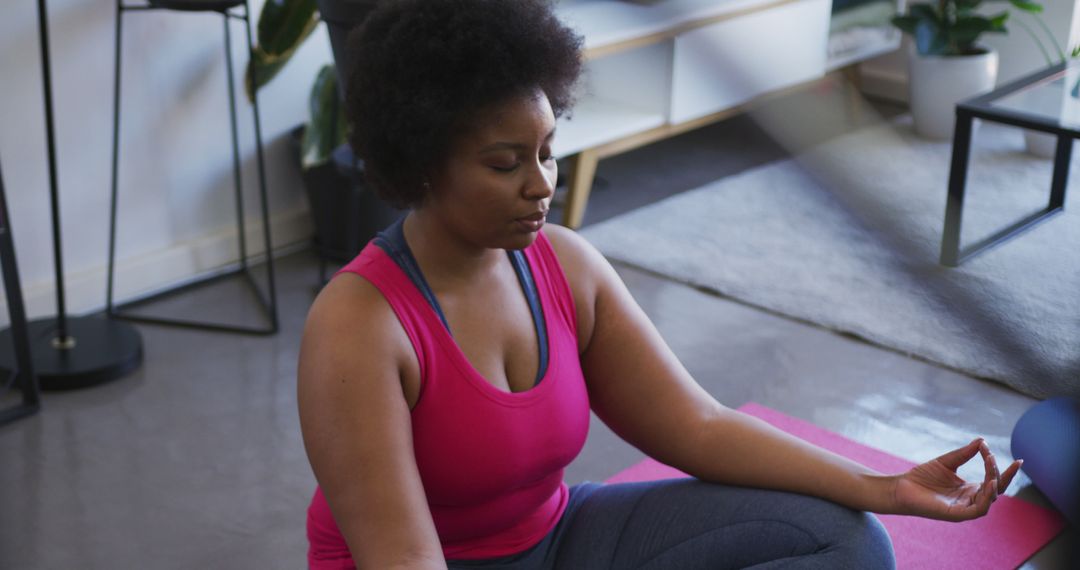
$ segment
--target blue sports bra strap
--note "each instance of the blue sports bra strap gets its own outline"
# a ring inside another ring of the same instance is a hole
[[[424,277],[420,268],[405,239],[403,227],[404,217],[378,234],[374,241],[375,245],[381,248],[407,275],[437,314],[448,332],[452,335],[448,322],[432,290]],[[533,320],[539,344],[539,364],[535,383],[539,383],[546,373],[548,362],[549,351],[546,324],[540,300],[531,269],[522,251],[507,251],[509,258],[524,292]]]
[[[538,292],[536,288],[531,269],[522,251],[518,250],[512,250],[508,253],[525,295],[533,318],[539,345],[539,365],[535,383],[538,384],[545,375],[548,363],[548,342],[546,324]]]
[[[374,240],[375,244],[386,252],[406,274],[418,289],[439,317],[449,332],[450,328],[444,314],[435,297],[432,290],[423,275],[416,260],[408,246],[404,236],[403,229],[404,216],[389,227],[378,234]]]

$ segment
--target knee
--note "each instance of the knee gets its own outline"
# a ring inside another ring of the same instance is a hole
[[[877,518],[870,513],[855,511],[841,507],[845,512],[841,523],[837,525],[837,540],[834,547],[845,552],[847,561],[843,566],[849,568],[882,569],[895,569],[895,559],[891,540],[885,528]]]

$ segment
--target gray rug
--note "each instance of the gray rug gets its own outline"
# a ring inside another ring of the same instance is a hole
[[[1080,394],[1080,214],[1067,211],[1029,232],[954,269],[937,265],[952,144],[924,141],[913,134],[907,117],[897,121],[837,138],[796,157],[748,171],[584,229],[582,233],[608,257],[774,311],[840,331],[976,376],[996,380],[1036,397]],[[1020,131],[986,122],[976,129],[962,239],[966,244],[1046,205],[1052,162],[1025,154]],[[1080,183],[1080,159],[1076,160],[1069,180]]]

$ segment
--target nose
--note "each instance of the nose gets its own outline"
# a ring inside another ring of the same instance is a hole
[[[523,187],[523,196],[528,199],[533,200],[542,200],[549,199],[554,194],[557,177],[557,168],[553,159],[548,163],[537,160],[533,165]]]

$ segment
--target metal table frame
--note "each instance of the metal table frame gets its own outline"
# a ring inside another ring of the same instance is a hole
[[[1035,115],[993,106],[993,102],[1065,71],[1066,64],[1062,63],[1018,79],[986,94],[958,103],[956,107],[956,122],[940,261],[942,265],[954,267],[1030,229],[1039,223],[1063,211],[1073,140],[1080,137],[1080,130],[1063,126],[1059,122]],[[961,248],[960,235],[967,174],[971,147],[972,125],[975,118],[1053,134],[1058,137],[1049,200],[1046,207],[1026,216],[971,245]]]

